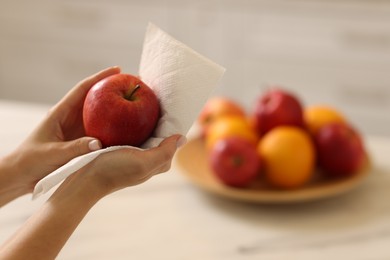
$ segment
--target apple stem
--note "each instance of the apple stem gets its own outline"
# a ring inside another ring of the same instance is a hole
[[[131,92],[127,97],[128,100],[134,100],[132,98],[134,94],[141,86],[140,84],[137,84]]]

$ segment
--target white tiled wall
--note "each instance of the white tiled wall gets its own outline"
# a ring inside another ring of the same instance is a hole
[[[222,94],[234,97],[249,109],[253,106],[255,97],[270,84],[279,84],[298,93],[306,104],[317,103],[329,103],[342,109],[364,133],[390,135],[390,1],[299,1],[209,0],[192,1],[168,0],[163,1],[151,0],[135,1],[113,0],[56,0],[18,1],[2,0],[0,11],[0,97],[49,103],[54,103],[79,80],[100,69],[112,65],[120,65],[126,72],[137,73],[145,28],[148,22],[152,21],[174,36],[227,68],[226,76],[214,95]]]

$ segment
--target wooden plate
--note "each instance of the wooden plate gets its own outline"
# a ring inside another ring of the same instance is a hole
[[[188,141],[186,145],[178,151],[176,158],[176,163],[179,168],[181,173],[188,177],[191,181],[202,189],[208,192],[228,198],[237,200],[260,203],[289,203],[311,201],[330,197],[344,193],[350,190],[360,184],[370,172],[368,160],[364,168],[353,176],[345,178],[335,179],[325,179],[317,172],[313,181],[301,188],[293,190],[280,190],[272,188],[260,180],[254,183],[249,187],[244,189],[229,187],[221,183],[214,175],[209,167],[207,160],[207,154],[203,142],[199,137]]]

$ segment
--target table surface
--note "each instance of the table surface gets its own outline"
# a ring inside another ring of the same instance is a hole
[[[365,140],[373,161],[373,172],[362,185],[346,194],[330,199],[307,203],[287,205],[274,205],[248,204],[231,201],[204,193],[191,184],[179,171],[175,162],[170,172],[158,176],[142,185],[126,189],[113,194],[100,201],[88,214],[60,253],[57,259],[201,259],[206,260],[227,259],[301,259],[358,259],[371,260],[390,259],[390,251],[388,247],[390,240],[390,189],[390,138],[367,136]],[[17,146],[44,116],[49,107],[48,106],[0,100],[0,156],[5,154]],[[50,196],[51,192],[33,201],[30,196],[24,196],[8,204],[0,209],[0,243],[5,240]]]

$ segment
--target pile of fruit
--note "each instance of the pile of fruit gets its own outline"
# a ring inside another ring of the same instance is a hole
[[[333,107],[326,105],[304,106],[295,94],[280,88],[270,90],[258,97],[252,110],[249,114],[240,104],[226,97],[214,97],[207,102],[199,116],[198,121],[207,152],[208,162],[212,171],[221,182],[229,186],[244,188],[260,180],[270,186],[280,189],[295,189],[311,183],[316,174],[320,173],[325,178],[336,178],[352,176],[358,172],[364,165],[366,161],[366,154],[361,135],[354,128],[342,113]]]

